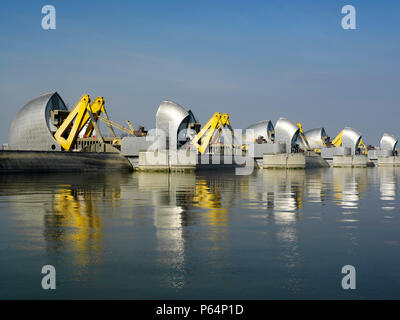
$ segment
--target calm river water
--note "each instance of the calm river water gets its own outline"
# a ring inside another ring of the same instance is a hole
[[[276,171],[259,171],[249,176],[238,176],[228,173],[171,174],[161,173],[54,175],[0,175],[0,298],[75,299],[304,299],[400,298],[400,213],[399,188],[400,168],[368,168],[364,169],[339,169]],[[48,263],[56,268],[57,290],[43,290],[41,268]],[[356,290],[342,290],[343,265],[353,265],[356,269]]]

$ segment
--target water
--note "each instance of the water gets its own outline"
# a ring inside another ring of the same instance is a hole
[[[368,168],[364,169],[326,169],[310,171],[259,171],[249,176],[236,176],[230,173],[172,174],[161,173],[58,175],[0,175],[0,298],[77,299],[304,299],[400,298],[400,217],[398,190],[400,168]],[[43,290],[41,286],[41,267],[48,264],[54,265],[57,271],[57,290]],[[356,267],[356,290],[343,290],[341,286],[341,267],[349,264]]]

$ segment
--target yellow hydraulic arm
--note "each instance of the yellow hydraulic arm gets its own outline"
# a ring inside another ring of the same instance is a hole
[[[359,148],[363,149],[362,153],[366,155],[367,153],[368,155],[368,149],[363,142],[361,138],[359,144]]]
[[[198,148],[199,152],[203,154],[207,149],[207,148],[210,143],[212,138],[215,131],[217,129],[219,134],[224,126],[226,126],[233,132],[229,122],[229,115],[225,113],[223,114],[217,112],[213,114],[213,115],[194,138],[192,142],[193,145]],[[200,141],[201,138],[201,143]]]
[[[102,113],[105,115],[105,119],[109,120],[108,117],[105,107],[105,99],[102,97],[97,97],[87,110],[87,111],[89,111],[93,114],[94,120],[101,118],[100,114]],[[94,125],[92,121],[90,121],[84,133],[86,137],[87,137],[91,136],[94,129]],[[115,133],[111,126],[112,125],[107,124],[108,129],[109,129],[112,136],[115,137]],[[82,130],[86,123],[86,122],[80,127],[82,128],[78,131]],[[88,112],[88,119],[86,121],[90,119],[90,113]]]
[[[298,128],[299,128],[300,135],[301,139],[302,137],[303,143],[308,151],[309,149],[310,151],[310,147],[308,141],[308,140],[304,134],[302,125],[301,123],[297,123]],[[318,149],[315,149],[315,151],[318,151]]]
[[[102,120],[104,122],[108,125],[116,128],[131,135],[134,135],[134,129],[132,125],[129,120],[126,120],[127,125],[128,123],[129,129],[115,122],[111,121],[111,120],[101,116],[98,116],[98,119]]]
[[[129,129],[110,120],[105,109],[105,101],[103,97],[98,97],[90,104],[91,99],[89,95],[83,95],[56,132],[54,136],[56,140],[60,143],[64,150],[68,151],[71,149],[77,138],[79,133],[83,130],[86,124],[87,124],[84,135],[90,137],[95,129],[102,144],[104,142],[97,124],[97,120],[99,119],[106,123],[111,135],[115,138],[116,136],[113,127],[132,135],[134,134],[134,130],[131,124],[128,120],[126,122],[128,123]],[[99,116],[102,112],[105,116]]]
[[[331,144],[337,147],[341,146],[342,144],[342,140],[343,130],[332,140]]]
[[[90,96],[85,94],[80,99],[68,116],[63,122],[56,132],[54,136],[56,140],[60,143],[64,150],[70,150],[76,139],[79,133],[82,129],[90,117],[87,110],[90,106]],[[71,130],[68,132],[69,128]]]
[[[97,125],[92,122],[96,121],[102,111],[105,115],[106,113],[104,106],[105,102],[104,97],[97,97],[91,105],[90,102],[91,100],[89,95],[83,95],[68,116],[63,122],[56,132],[54,136],[56,140],[60,143],[64,150],[69,151],[72,147],[78,136],[78,135],[88,122],[88,125],[85,131],[85,136],[90,136]],[[97,135],[102,135],[99,131]]]
[[[301,123],[297,123],[298,128],[299,126],[299,130],[302,134],[303,132],[302,124]]]

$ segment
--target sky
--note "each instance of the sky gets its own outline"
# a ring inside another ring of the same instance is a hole
[[[206,1],[143,1],[6,1],[2,0],[0,10],[0,143],[7,143],[10,123],[20,108],[28,101],[44,93],[57,91],[71,109],[85,92],[93,98],[100,95],[105,98],[107,111],[112,120],[121,123],[128,119],[136,127],[143,125],[148,129],[154,128],[157,108],[163,100],[172,100],[193,112],[202,125],[216,112],[229,113],[232,128],[244,128],[258,121],[271,119],[274,124],[280,116],[302,123],[304,130],[324,126],[329,136],[334,137],[347,125],[360,131],[365,143],[377,145],[384,132],[400,137],[399,121],[400,117],[400,2],[371,0],[321,1],[286,0],[268,1]],[[52,4],[56,10],[56,30],[43,30],[41,26],[43,5]],[[340,23],[344,16],[341,12],[343,5],[353,5],[356,10],[356,30],[344,30]]]

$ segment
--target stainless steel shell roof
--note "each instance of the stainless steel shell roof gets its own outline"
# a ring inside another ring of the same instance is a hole
[[[295,144],[299,134],[299,128],[296,124],[285,118],[279,118],[275,126],[275,141],[278,142],[282,142],[286,143],[287,149],[289,152],[291,147],[291,146]]]
[[[324,128],[316,128],[308,130],[304,133],[304,134],[307,139],[308,145],[309,143],[309,147],[313,149],[322,147],[325,145],[326,137],[327,137],[326,132]]]
[[[21,108],[11,123],[9,130],[9,150],[33,150],[44,151],[61,150],[61,146],[53,137],[53,132],[57,129],[51,124],[50,111],[56,109],[63,110],[67,110],[67,109],[63,101],[57,92],[45,94],[30,101]]]
[[[380,148],[384,150],[388,150],[394,152],[396,148],[398,141],[398,139],[391,135],[386,133],[385,132],[381,139],[380,144]]]
[[[253,141],[259,137],[261,136],[262,137],[268,142],[272,141],[272,136],[274,133],[274,128],[273,123],[269,120],[265,120],[252,124],[245,130],[249,129],[253,130],[253,132],[249,131],[248,134],[246,130],[246,139],[248,141]]]
[[[353,155],[358,148],[361,138],[362,138],[360,133],[356,130],[350,127],[346,127],[343,129],[342,140],[342,146],[345,147],[351,148],[352,152]]]
[[[171,141],[177,141],[178,135],[178,131],[184,129],[188,129],[181,127],[182,123],[188,122],[191,115],[187,110],[178,104],[174,102],[170,101],[163,101],[160,105],[156,114],[156,123],[157,135],[161,135],[165,134],[171,142],[170,147],[175,149],[175,144]]]

